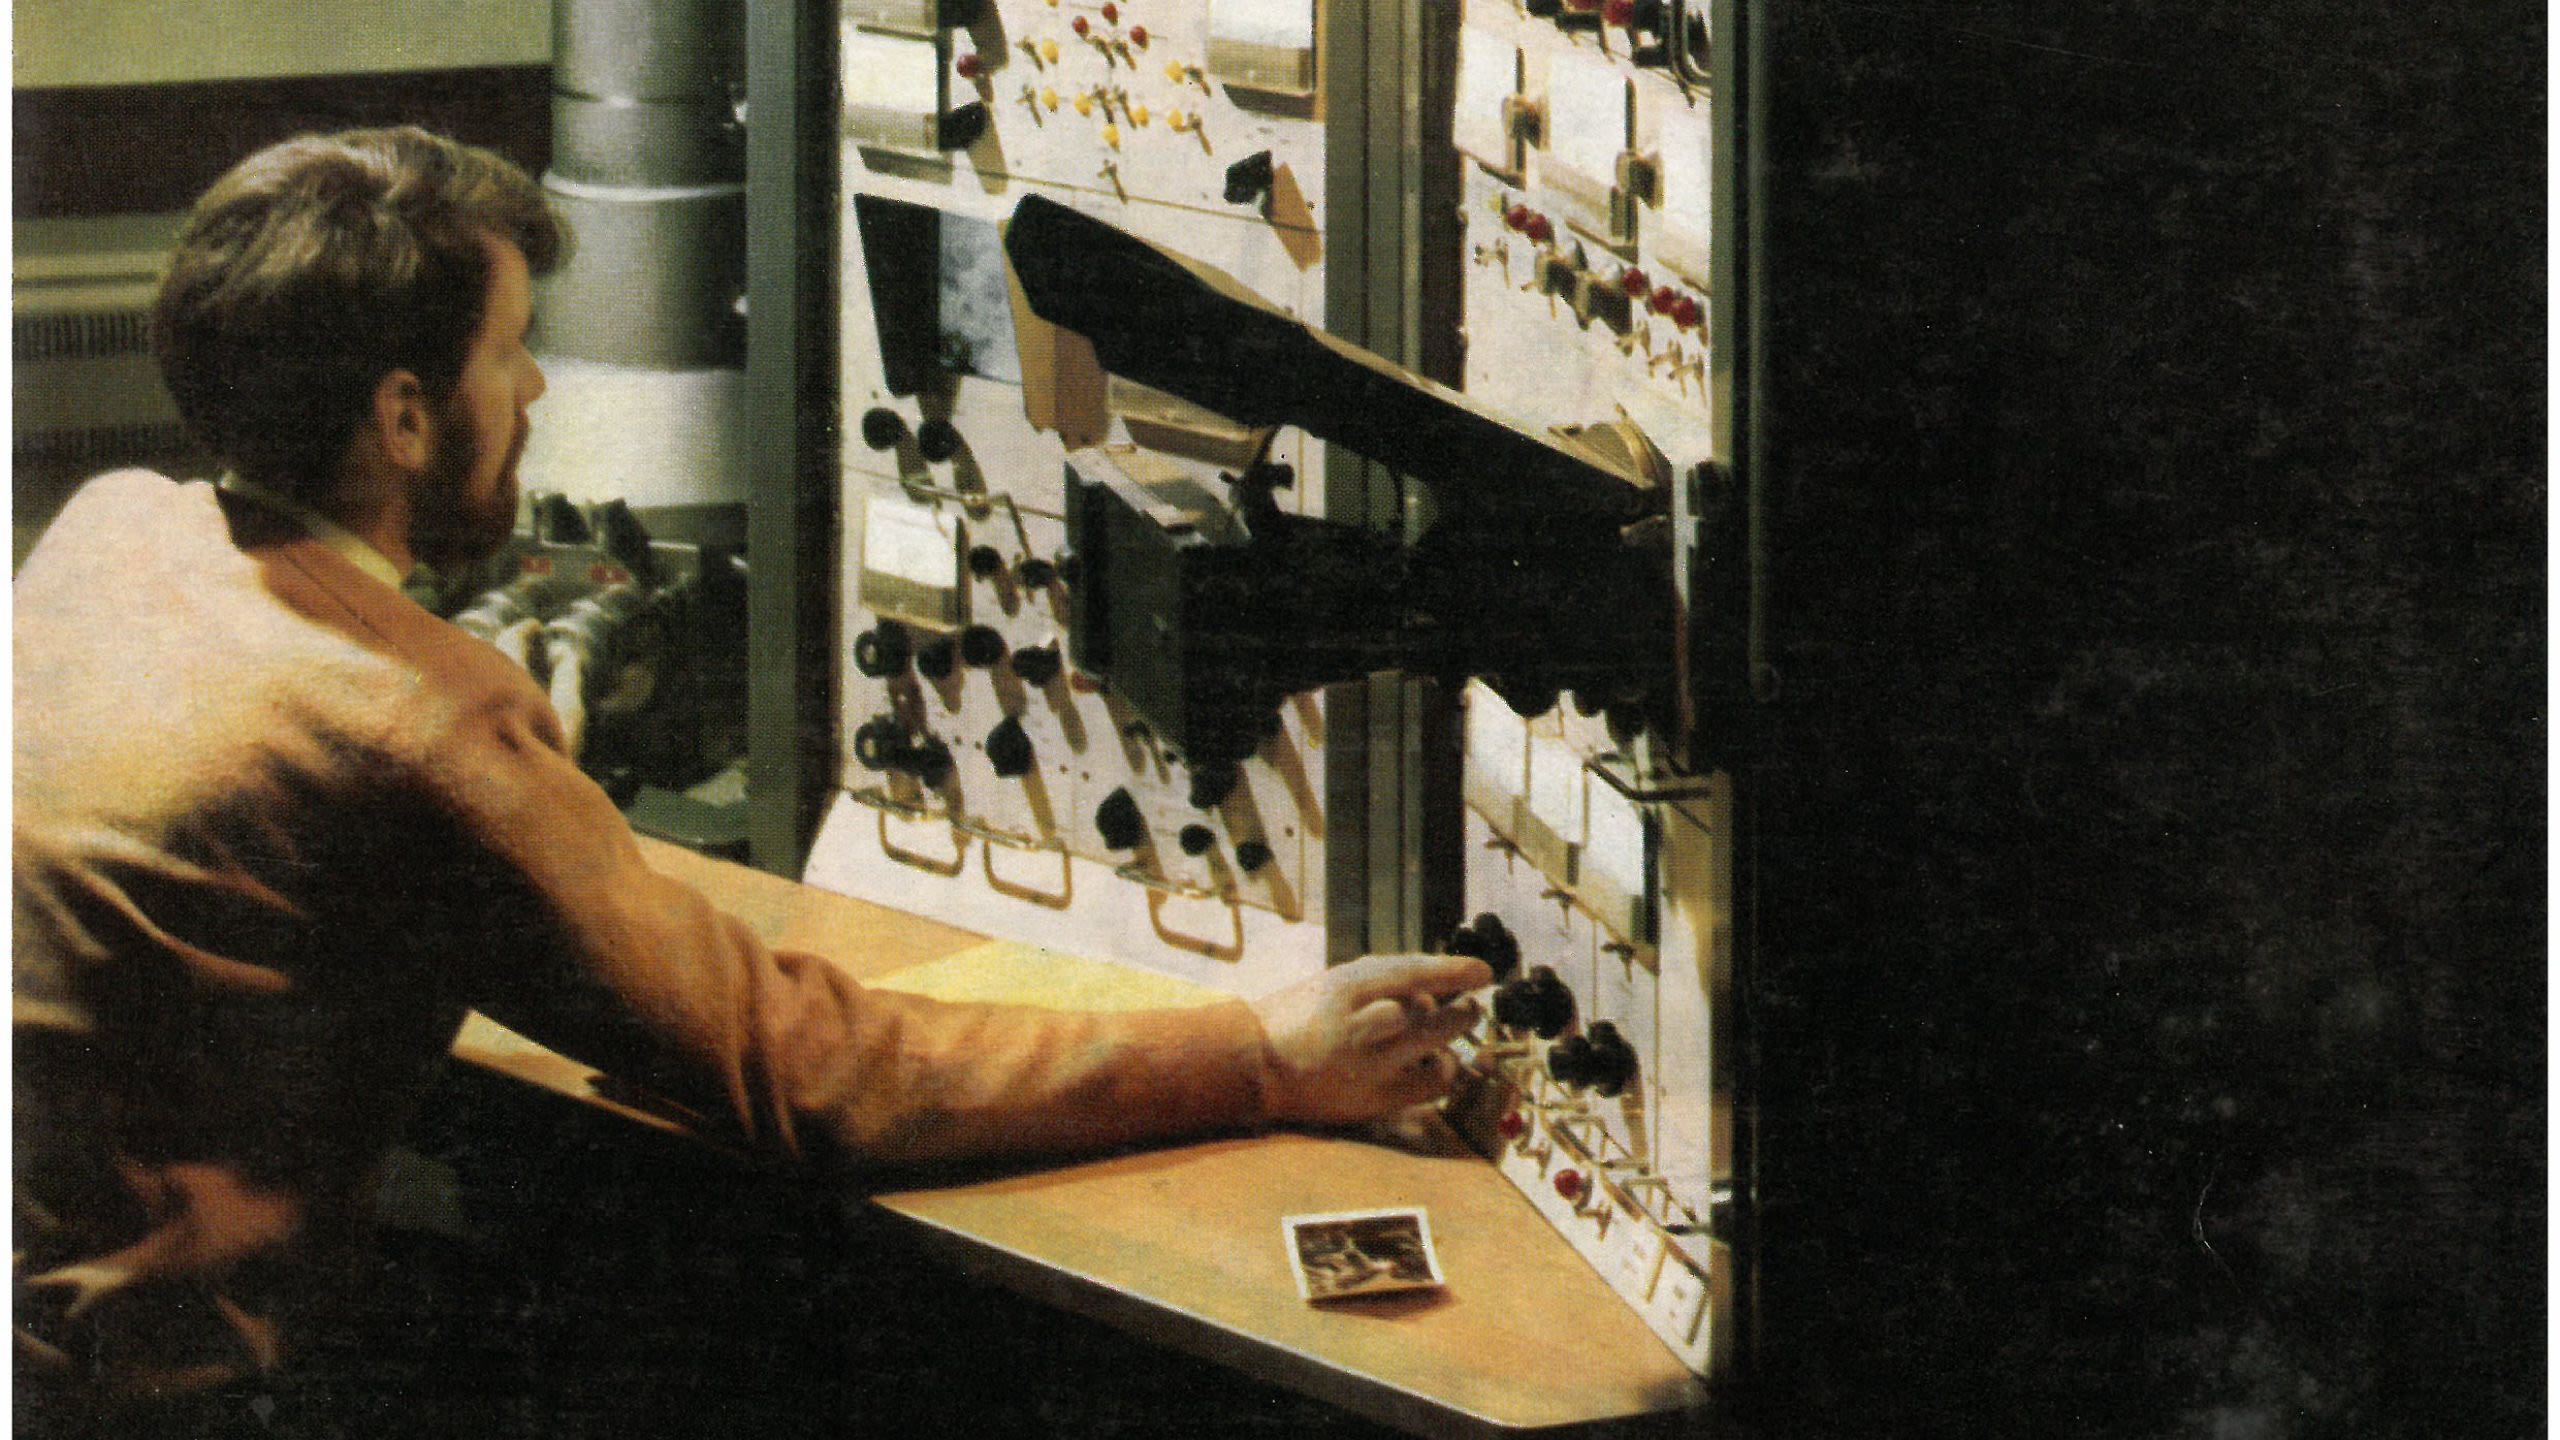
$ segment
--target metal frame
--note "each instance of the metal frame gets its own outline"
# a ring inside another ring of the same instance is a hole
[[[1326,128],[1326,233],[1325,330],[1433,378],[1453,381],[1456,364],[1457,246],[1433,239],[1457,223],[1458,172],[1447,129],[1455,63],[1456,8],[1417,0],[1325,5],[1320,75]],[[1338,823],[1327,833],[1326,920],[1329,955],[1337,963],[1371,951],[1419,950],[1455,924],[1461,867],[1456,699],[1423,682],[1394,675],[1334,688],[1328,695],[1325,811],[1359,823]],[[1324,458],[1326,516],[1391,529],[1418,530],[1425,496],[1389,472],[1336,446]]]
[[[1712,351],[1709,396],[1717,456],[1743,506],[1747,599],[1746,678],[1756,699],[1766,701],[1777,693],[1767,629],[1768,564],[1761,490],[1765,435],[1758,408],[1767,363],[1761,324],[1764,300],[1767,82],[1767,0],[1711,0],[1713,135],[1710,274]],[[1731,1099],[1734,1214],[1728,1235],[1737,1266],[1734,1357],[1746,1371],[1759,1368],[1758,1136],[1752,1079],[1759,1070],[1756,1014],[1758,787],[1746,757],[1734,779],[1733,964],[1711,1041],[1711,1086]]]
[[[833,646],[837,582],[833,560],[841,435],[835,283],[838,267],[837,25],[835,4],[796,0],[745,0],[748,128],[747,191],[748,291],[747,361],[749,841],[751,861],[763,870],[797,876],[834,783]]]

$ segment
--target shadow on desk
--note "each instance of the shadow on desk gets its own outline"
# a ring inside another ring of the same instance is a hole
[[[413,1147],[451,1175],[459,1235],[388,1237],[383,1313],[364,1318],[363,1330],[413,1342],[342,1356],[323,1406],[356,1421],[347,1434],[560,1440],[564,1437],[841,1437],[861,1435],[1385,1437],[1389,1432],[1304,1398],[1022,1300],[922,1252],[912,1226],[863,1205],[742,1167],[733,1159],[457,1066],[421,1126]]]

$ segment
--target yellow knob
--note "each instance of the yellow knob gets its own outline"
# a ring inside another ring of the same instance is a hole
[[[1048,110],[1055,111],[1059,105],[1059,99],[1054,88],[1043,88],[1040,93],[1040,101]]]
[[[1114,149],[1120,148],[1121,142],[1121,134],[1118,126],[1114,123],[1106,123],[1102,132],[1102,137],[1107,146]]]
[[[1129,117],[1134,124],[1143,127],[1149,123],[1150,111],[1145,104],[1132,104],[1129,110]]]
[[[1176,83],[1180,83],[1185,79],[1186,71],[1182,63],[1178,61],[1171,61],[1165,67],[1165,73],[1168,79]]]
[[[1088,116],[1093,112],[1093,101],[1090,93],[1078,95],[1073,102],[1074,107],[1078,114]]]
[[[1178,133],[1188,131],[1192,122],[1186,112],[1177,109],[1167,112],[1168,127]]]
[[[1044,62],[1055,63],[1059,56],[1059,48],[1056,41],[1052,38],[1040,40],[1039,47],[1041,57]]]

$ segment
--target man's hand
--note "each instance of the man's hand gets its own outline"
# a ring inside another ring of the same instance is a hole
[[[1445,1045],[1472,1025],[1481,1009],[1474,1001],[1452,999],[1491,983],[1492,975],[1482,961],[1461,955],[1373,955],[1325,972],[1255,1002],[1254,1008],[1266,1034],[1273,1076],[1268,1098],[1272,1120],[1325,1124],[1346,1123],[1377,1117],[1442,1095],[1454,1077],[1457,1063]]]

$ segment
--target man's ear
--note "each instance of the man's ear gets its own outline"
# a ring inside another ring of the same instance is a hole
[[[386,457],[405,469],[424,469],[434,449],[434,412],[418,376],[405,369],[392,369],[381,378],[373,392],[370,425],[373,435]]]

